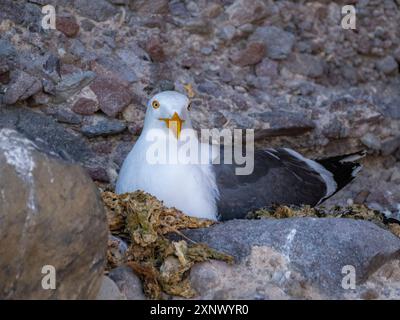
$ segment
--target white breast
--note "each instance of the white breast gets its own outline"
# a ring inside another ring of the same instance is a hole
[[[218,191],[215,179],[215,175],[210,164],[152,164],[147,162],[146,154],[149,144],[142,135],[125,160],[120,171],[116,187],[116,192],[120,194],[127,192],[132,192],[138,190],[142,190],[151,194],[163,201],[166,206],[176,208],[191,216],[217,220],[217,209],[216,200],[218,197]]]

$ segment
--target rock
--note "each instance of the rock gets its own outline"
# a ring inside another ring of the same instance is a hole
[[[224,26],[219,30],[217,32],[218,37],[222,39],[222,40],[229,41],[233,39],[235,35],[236,29],[233,25],[228,25]]]
[[[126,129],[126,125],[121,121],[114,119],[109,119],[105,117],[99,116],[94,116],[89,124],[84,125],[81,127],[81,131],[85,136],[90,137],[105,136],[114,135],[120,133]]]
[[[15,61],[16,59],[16,50],[14,46],[8,41],[4,39],[0,39],[0,61],[4,62],[8,62]]]
[[[389,138],[382,141],[381,147],[381,151],[383,156],[387,156],[394,153],[399,147],[400,149],[400,136],[396,136],[396,137]]]
[[[118,9],[105,0],[99,0],[95,2],[88,0],[74,0],[74,6],[78,12],[82,15],[98,22],[104,21],[110,18],[118,13]]]
[[[15,103],[20,100],[24,100],[28,98],[38,92],[42,89],[42,85],[39,79],[36,78],[21,70],[19,70],[12,74],[12,79],[8,86],[7,90],[2,101],[6,104],[10,105]]]
[[[0,132],[0,171],[2,175],[0,182],[0,192],[2,196],[0,203],[0,250],[2,258],[0,262],[0,295],[2,299],[94,299],[99,289],[105,263],[105,254],[107,246],[107,224],[104,209],[97,189],[81,167],[69,164],[41,153],[33,143],[13,130],[3,128]],[[44,290],[41,284],[49,282],[44,278],[49,272],[43,266],[54,266],[56,281],[56,290]]]
[[[256,138],[260,139],[265,137],[278,136],[286,136],[299,135],[312,130],[315,128],[314,122],[303,115],[297,113],[281,111],[265,111],[267,112],[255,113],[250,114],[250,116],[258,120],[263,122],[263,129],[256,131]]]
[[[95,26],[95,25],[91,20],[87,19],[83,19],[81,22],[81,26],[83,30],[88,32],[92,31],[92,30]]]
[[[224,11],[223,6],[219,5],[221,4],[214,3],[212,3],[206,7],[202,13],[202,14],[205,18],[209,18],[213,19],[217,17]]]
[[[125,256],[128,249],[128,247],[127,243],[120,238],[112,235],[110,233],[108,241],[108,246],[107,257],[108,263],[107,267],[112,268],[114,268],[123,264],[125,260]]]
[[[349,134],[349,128],[341,121],[336,117],[335,116],[323,129],[323,133],[325,137],[335,139],[342,139],[348,136]]]
[[[44,111],[44,112],[49,115],[53,116],[58,122],[77,125],[81,123],[82,121],[82,116],[76,114],[66,109],[56,108],[49,108]]]
[[[99,106],[97,102],[97,101],[90,99],[82,97],[76,101],[72,107],[72,109],[75,113],[83,115],[91,115],[95,113],[95,112],[99,110]]]
[[[361,142],[366,146],[371,149],[376,151],[381,149],[381,142],[379,138],[375,135],[371,133],[367,133],[361,138]]]
[[[185,28],[183,28],[191,33],[196,34],[197,34],[205,36],[213,34],[213,30],[212,26],[207,20],[199,18],[193,18],[191,19],[185,20],[184,24]]]
[[[258,77],[268,77],[275,78],[278,74],[278,63],[275,61],[265,58],[258,64],[256,66],[255,72]]]
[[[293,58],[288,59],[288,60],[285,64],[291,72],[303,75],[303,76],[315,78],[322,76],[324,72],[324,66],[323,62],[321,58],[317,56],[308,54],[303,54],[299,53],[294,55]]]
[[[16,130],[34,142],[37,146],[46,151],[46,153],[56,155],[66,161],[83,163],[90,163],[94,156],[89,147],[82,139],[77,136],[70,133],[59,124],[52,119],[42,114],[30,110],[26,108],[1,107],[0,110],[0,128],[10,128]]]
[[[262,1],[256,0],[237,0],[226,9],[226,14],[227,12],[230,21],[233,25],[237,27],[245,24],[260,21],[272,13],[270,8],[267,7]],[[271,4],[268,5],[271,6]]]
[[[176,16],[181,18],[185,18],[190,15],[189,11],[186,8],[185,4],[181,2],[169,2],[168,7],[169,5],[169,11],[171,15]]]
[[[210,81],[203,81],[205,82],[201,82],[197,87],[198,91],[202,93],[211,95],[215,97],[219,97],[221,94],[221,90],[219,85],[214,82]]]
[[[70,37],[74,37],[78,34],[79,30],[79,25],[76,20],[77,19],[73,16],[61,16],[56,18],[56,28],[67,36]]]
[[[114,117],[120,112],[129,104],[131,100],[131,96],[129,93],[129,88],[127,88],[126,84],[110,77],[97,77],[90,86],[91,90],[96,94],[99,104],[100,109],[106,114],[111,117]]]
[[[147,41],[146,46],[146,50],[147,52],[150,56],[153,61],[158,62],[162,62],[166,60],[166,57],[164,52],[163,47],[159,38],[153,36]]]
[[[59,57],[56,56],[50,53],[43,65],[43,68],[47,74],[51,75],[55,75],[53,76],[58,79],[61,75],[61,65]]]
[[[258,63],[262,60],[265,55],[265,48],[264,44],[257,42],[251,42],[247,47],[247,48],[239,52],[232,57],[232,62],[237,65],[244,67],[245,66],[253,65]]]
[[[286,59],[291,52],[295,41],[295,36],[291,33],[274,26],[266,26],[264,27],[258,27],[250,38],[251,41],[261,41],[265,44],[266,48],[266,55],[270,58],[274,60],[281,60]]]
[[[121,167],[123,162],[128,154],[131,150],[133,146],[133,143],[131,142],[120,142],[122,143],[118,144],[114,151],[113,156],[113,161],[120,167]]]
[[[86,171],[92,179],[92,180],[101,182],[106,183],[110,183],[111,179],[110,180],[110,176],[107,170],[104,166],[105,165],[95,166],[97,165],[94,165],[90,166],[85,166]]]
[[[400,62],[400,47],[399,47],[394,51],[393,55],[397,62]]]
[[[119,289],[115,282],[107,276],[103,276],[100,289],[96,298],[96,300],[126,300],[126,298],[124,295]]]
[[[170,11],[169,10],[168,0],[154,0],[150,2],[146,0],[138,0],[133,3],[133,9],[134,9],[140,13],[145,14],[166,14]]]
[[[127,82],[134,82],[138,80],[138,78],[133,67],[126,64],[120,59],[113,58],[107,57],[99,57],[92,65],[92,70],[101,75],[107,77],[111,77]]]
[[[390,74],[396,72],[394,71],[398,71],[399,66],[395,59],[391,56],[386,56],[386,57],[382,59],[377,62],[377,68],[382,72],[385,74]]]
[[[175,84],[171,81],[166,79],[162,79],[157,83],[157,87],[158,87],[160,91],[171,91],[175,90]]]
[[[1,84],[5,85],[9,83],[11,79],[10,76],[10,70],[7,64],[3,63],[0,63],[0,84]]]
[[[127,5],[129,1],[130,0],[109,0],[109,2],[113,3],[111,4],[120,5]]]
[[[340,299],[361,297],[366,288],[372,285],[378,286],[380,282],[374,280],[377,271],[397,261],[397,265],[391,271],[399,274],[400,239],[370,222],[350,219],[326,218],[295,218],[289,219],[234,220],[205,229],[185,231],[186,236],[195,241],[205,243],[215,249],[233,255],[236,259],[236,263],[230,266],[222,262],[214,261],[195,265],[190,274],[191,283],[199,294],[198,299]],[[342,272],[346,266],[354,267],[356,280],[356,290],[342,288],[342,282],[346,274]],[[400,296],[394,289],[400,285],[400,279],[395,279],[390,282],[385,282],[386,291],[392,289],[394,296]],[[382,299],[385,295],[383,289],[378,294]]]
[[[78,71],[66,75],[62,77],[61,81],[56,85],[55,90],[55,97],[54,99],[56,103],[64,102],[70,98],[75,94],[91,83],[94,79],[96,75],[93,71]]]
[[[130,267],[119,267],[112,269],[109,273],[109,277],[115,282],[119,289],[128,300],[145,300],[146,298],[143,292],[143,289],[141,281],[132,271]]]

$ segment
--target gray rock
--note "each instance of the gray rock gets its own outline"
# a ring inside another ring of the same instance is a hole
[[[131,150],[133,146],[133,143],[131,142],[120,142],[122,143],[118,144],[113,153],[113,161],[120,167],[121,167],[123,162],[128,154]]]
[[[303,76],[315,78],[322,76],[324,72],[324,66],[323,62],[321,58],[317,56],[308,54],[296,54],[286,62],[285,65],[291,72],[303,75]]]
[[[96,300],[126,300],[126,298],[112,279],[111,279],[107,276],[103,276],[100,289],[97,296],[96,295]]]
[[[389,138],[382,141],[381,149],[382,155],[387,156],[394,153],[399,147],[400,149],[400,136],[396,136],[396,137]]]
[[[20,108],[2,107],[0,110],[0,128],[11,128],[16,130],[35,143],[44,152],[52,156],[58,157],[68,162],[81,164],[87,171],[93,180],[109,182],[111,176],[116,175],[114,166],[108,164],[106,158],[102,157],[96,157],[87,142],[81,136],[71,133],[53,119],[38,112],[34,112],[27,108]],[[46,110],[47,113],[52,115],[56,118],[61,117],[62,109],[58,110]],[[60,122],[69,119],[61,118]],[[70,122],[74,118],[69,118]],[[65,113],[64,116],[69,117]]]
[[[85,125],[81,127],[81,131],[85,136],[90,137],[105,136],[114,135],[120,133],[126,129],[126,126],[124,122],[114,119],[109,119],[105,117],[95,116],[91,119],[91,123]]]
[[[145,300],[146,298],[143,292],[143,288],[141,280],[137,277],[129,267],[118,267],[111,270],[108,276],[115,282],[119,289],[124,295],[129,300]]]
[[[393,56],[386,56],[386,57],[378,61],[377,64],[378,69],[385,74],[390,74],[396,71],[397,70],[398,71],[399,66],[395,59],[394,60]]]
[[[325,137],[330,138],[337,139],[341,139],[346,138],[349,134],[349,128],[341,121],[336,117],[335,116],[323,129],[323,133]]]
[[[17,70],[19,71],[13,72],[11,77],[11,81],[8,86],[7,90],[4,96],[3,101],[6,105],[10,105],[15,103],[20,100],[21,101],[26,99],[38,92],[42,89],[42,84],[40,80],[36,78],[21,70]]]
[[[169,11],[168,0],[154,0],[150,2],[146,0],[135,0],[132,6],[134,10],[146,15],[147,14],[167,14]]]
[[[64,162],[39,152],[33,143],[15,131],[3,128],[0,132],[0,192],[2,199],[0,203],[0,253],[2,258],[0,262],[0,298],[5,299],[94,299],[99,289],[104,268],[107,245],[107,223],[104,209],[97,188],[81,167]],[[55,267],[55,290],[46,290],[41,286],[49,282],[43,277],[50,272],[42,269],[45,265]]]
[[[130,0],[109,0],[110,3],[117,5],[127,5],[129,1]]]
[[[221,94],[220,86],[214,82],[210,81],[203,81],[205,82],[201,82],[197,87],[197,88],[199,92],[211,95],[215,97],[219,97]]]
[[[88,0],[74,0],[74,6],[80,14],[91,19],[99,22],[104,21],[110,18],[118,13],[118,9],[105,0],[99,0],[95,2]]]
[[[276,60],[281,60],[286,59],[291,52],[295,41],[295,36],[291,33],[274,26],[267,26],[263,27],[258,27],[250,38],[250,40],[255,41],[261,41],[265,43],[266,49],[266,53],[269,58]]]
[[[260,298],[264,299],[311,298],[344,298],[352,292],[361,292],[376,270],[400,258],[400,238],[370,222],[350,219],[326,218],[295,218],[289,219],[233,220],[204,229],[185,231],[186,236],[197,242],[203,242],[216,249],[232,255],[236,258],[236,264],[230,266],[220,262],[215,262],[199,265],[191,273],[191,280],[201,299],[251,299]],[[346,290],[341,286],[344,275],[342,271],[344,266],[354,266],[356,274],[356,290]],[[396,272],[400,272],[400,266],[397,266]],[[400,285],[398,278],[395,285]]]
[[[273,78],[277,77],[278,73],[278,63],[275,61],[265,58],[258,64],[256,66],[255,72],[258,77],[269,77]]]
[[[42,114],[30,110],[26,108],[20,108],[2,107],[0,110],[0,128],[8,128],[15,129],[29,139],[35,142],[35,144],[48,154],[55,155],[66,161],[84,163],[90,163],[94,156],[89,147],[81,138],[70,133],[59,124],[52,119]]]
[[[375,135],[371,133],[366,133],[361,139],[361,141],[364,145],[373,150],[380,150],[381,148],[381,142],[379,138]]]
[[[95,61],[105,68],[110,72],[111,71],[116,75],[120,77],[125,81],[130,82],[134,82],[138,80],[138,78],[135,72],[134,68],[133,68],[125,63],[120,59],[118,59],[107,57],[98,57],[100,58]],[[97,71],[96,69],[93,71]]]
[[[31,3],[27,3],[24,1],[2,0],[0,3],[0,22],[8,19],[19,25],[23,26],[31,32],[39,32],[41,26],[41,20],[42,16],[40,7]]]
[[[224,26],[219,30],[217,32],[218,37],[224,40],[228,41],[233,39],[235,35],[236,30],[234,26],[230,25],[225,25],[227,26]]]
[[[383,110],[382,109],[384,115],[389,118],[395,119],[396,120],[400,119],[400,97],[396,97],[391,103],[386,105]]]
[[[257,0],[237,0],[226,9],[230,22],[235,26],[239,26],[255,22],[260,21],[269,15],[273,14],[274,12],[272,3],[268,1],[265,2]]]
[[[70,98],[76,93],[78,92],[93,81],[96,75],[93,71],[80,71],[79,72],[75,72],[64,76],[59,83],[55,86],[55,97],[54,99],[56,103],[63,102]]]
[[[56,108],[51,108],[53,109],[48,108],[45,112],[50,115],[54,117],[58,122],[63,123],[72,124],[76,125],[81,123],[82,121],[82,116],[76,114],[66,109]]]
[[[4,39],[0,39],[0,58],[2,61],[6,60],[15,60],[16,55],[16,51],[13,45],[8,41]]]
[[[261,138],[275,136],[286,136],[299,135],[312,130],[315,128],[315,123],[310,119],[306,116],[298,113],[281,111],[265,111],[267,112],[253,113],[249,114],[249,116],[263,122],[263,128],[256,132],[256,137]]]

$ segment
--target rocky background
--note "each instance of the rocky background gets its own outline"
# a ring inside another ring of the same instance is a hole
[[[336,196],[330,203],[365,202],[399,215],[400,189],[400,83],[399,72],[400,50],[400,10],[398,1],[349,1],[356,6],[356,30],[345,30],[340,26],[342,1],[307,1],[205,0],[195,1],[85,0],[21,1],[1,0],[0,5],[0,126],[13,125],[34,139],[51,145],[55,153],[84,165],[94,180],[113,184],[123,160],[141,131],[147,99],[157,91],[176,88],[182,92],[184,84],[191,84],[195,92],[192,115],[197,128],[255,128],[258,143],[263,146],[278,145],[292,147],[314,157],[320,157],[355,151],[365,148],[369,151],[365,169],[357,182]],[[41,7],[50,3],[56,7],[56,30],[43,30]]]
[[[195,93],[191,112],[196,128],[254,128],[258,146],[284,146],[291,147],[311,157],[323,157],[365,149],[369,152],[364,162],[364,169],[355,182],[330,200],[327,204],[365,203],[395,218],[400,216],[400,0],[303,1],[241,0],[155,1],[135,0],[0,0],[0,128],[12,128],[33,142],[38,148],[62,160],[83,166],[92,179],[103,185],[112,187],[124,158],[141,132],[147,99],[160,90],[175,89],[184,92],[184,85],[191,85]],[[341,6],[351,3],[356,7],[356,30],[344,30],[341,26]],[[47,3],[56,7],[56,30],[44,30],[41,26],[43,15],[41,9]]]

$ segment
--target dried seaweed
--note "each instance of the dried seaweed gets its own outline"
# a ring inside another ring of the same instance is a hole
[[[187,216],[177,209],[165,207],[161,201],[147,193],[140,191],[119,195],[108,191],[101,194],[106,209],[109,226],[112,233],[129,239],[130,243],[124,262],[142,279],[145,293],[148,297],[159,299],[163,297],[163,293],[189,298],[195,296],[196,292],[191,287],[188,278],[188,274],[194,263],[215,259],[222,260],[232,264],[233,258],[226,254],[217,251],[202,244],[184,240],[173,241],[164,235],[173,232],[182,236],[179,229],[210,227],[216,221],[195,218]],[[115,259],[108,263],[115,265]]]
[[[354,205],[343,207],[339,206],[335,206],[331,208],[326,208],[322,206],[318,207],[303,206],[299,207],[285,206],[273,206],[270,208],[264,208],[250,212],[245,216],[249,219],[272,218],[280,219],[284,218],[301,217],[332,218],[349,218],[370,221],[385,229],[389,230],[396,235],[400,237],[400,225],[396,223],[391,223],[384,214],[376,210],[371,209],[364,205]]]

